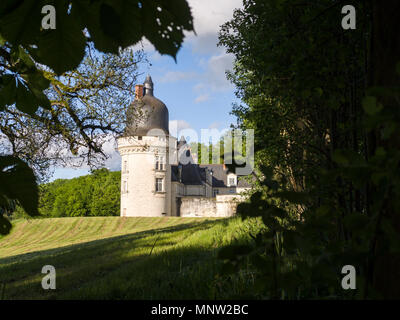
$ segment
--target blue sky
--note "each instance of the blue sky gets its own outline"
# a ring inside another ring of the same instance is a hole
[[[231,123],[235,123],[235,117],[229,114],[232,109],[232,104],[237,100],[234,94],[234,87],[226,80],[225,71],[232,68],[233,57],[225,52],[224,48],[217,47],[217,35],[221,24],[231,19],[234,8],[242,7],[242,0],[188,0],[194,19],[194,25],[197,36],[192,33],[187,34],[184,43],[177,56],[177,64],[170,56],[162,56],[155,51],[152,45],[144,39],[138,47],[143,46],[148,56],[151,66],[142,66],[143,79],[139,79],[142,83],[147,73],[151,75],[154,83],[154,95],[165,103],[169,110],[170,123],[175,120],[179,130],[188,128],[192,128],[200,135],[200,130],[206,128],[221,130],[229,127]],[[56,168],[52,180],[60,178],[71,178],[88,173],[88,168],[83,167],[79,169],[65,168]],[[104,147],[111,157],[105,162],[105,167],[114,170],[120,170],[120,159],[112,143]]]

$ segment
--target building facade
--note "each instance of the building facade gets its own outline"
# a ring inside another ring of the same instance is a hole
[[[154,87],[151,77],[147,76],[144,84],[135,86],[135,99],[128,109],[125,133],[118,140],[118,150],[121,156],[121,216],[131,217],[138,216],[161,216],[222,217],[234,215],[237,203],[243,200],[243,192],[249,189],[248,183],[231,172],[222,164],[200,165],[195,163],[189,146],[183,137],[179,141],[169,134],[169,120],[168,109],[162,101],[154,97]]]

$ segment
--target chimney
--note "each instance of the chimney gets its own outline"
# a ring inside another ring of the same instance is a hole
[[[182,166],[180,163],[178,166],[178,178],[179,182],[182,182]]]
[[[143,98],[143,85],[135,85],[135,98],[136,100],[139,99]]]

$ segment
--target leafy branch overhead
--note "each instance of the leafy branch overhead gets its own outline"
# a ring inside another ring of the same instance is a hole
[[[184,31],[194,31],[191,10],[186,0],[162,0],[148,1],[126,0],[18,0],[2,0],[0,4],[0,115],[13,125],[16,130],[24,134],[35,130],[35,122],[39,121],[54,132],[61,132],[72,148],[80,143],[74,137],[85,138],[85,145],[93,146],[94,132],[97,128],[109,130],[109,126],[104,123],[92,125],[82,122],[74,109],[69,105],[54,105],[51,95],[45,94],[43,90],[57,91],[59,99],[65,92],[61,84],[68,71],[77,70],[85,56],[89,53],[91,46],[104,53],[121,55],[123,49],[131,47],[139,42],[144,37],[148,39],[160,53],[169,55],[175,59],[184,39]],[[4,208],[6,199],[18,200],[27,212],[34,215],[37,211],[37,190],[33,172],[28,166],[24,167],[21,161],[31,157],[22,157],[13,151],[15,163],[10,172],[6,167],[1,168],[1,185],[0,196],[2,200],[0,207]],[[43,29],[42,24],[43,15],[42,8],[49,5],[54,6],[56,14],[56,29]],[[66,108],[70,117],[77,125],[76,132],[65,131],[60,123],[60,108]],[[19,188],[12,194],[5,192],[12,189],[14,179],[6,177],[6,173],[12,176],[25,176],[27,181],[26,194]],[[0,128],[2,136],[11,137],[12,128],[7,125]],[[8,229],[2,218],[0,224],[5,233]],[[0,156],[1,163],[9,161],[8,156]],[[111,83],[106,82],[101,89],[107,89]],[[14,141],[10,141],[14,150],[18,147]],[[89,136],[85,130],[92,130]],[[25,208],[23,201],[29,202]],[[105,77],[112,80],[113,75]],[[46,110],[49,116],[44,118]],[[28,184],[33,178],[34,184]],[[74,93],[78,99],[83,98]],[[96,114],[104,114],[99,110]],[[96,153],[98,148],[92,148]],[[27,197],[29,187],[31,191]]]
[[[9,0],[0,3],[0,32],[1,56],[12,64],[11,70],[23,78],[14,83],[10,75],[1,75],[2,90],[0,108],[6,104],[19,102],[20,110],[29,113],[34,113],[39,105],[43,107],[49,106],[49,102],[39,93],[50,84],[41,74],[31,57],[38,63],[48,66],[60,75],[69,70],[77,68],[84,56],[86,42],[94,41],[96,49],[104,52],[118,54],[120,49],[132,46],[145,37],[149,40],[160,53],[169,55],[175,58],[184,38],[184,30],[193,31],[193,26],[191,12],[186,0],[131,1],[88,1],[46,1],[27,0],[17,2]],[[41,12],[42,7],[51,4],[56,8],[56,29],[41,29],[41,23],[43,16]]]

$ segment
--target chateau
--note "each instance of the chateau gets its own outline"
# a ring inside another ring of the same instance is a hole
[[[236,174],[228,171],[224,164],[196,164],[190,148],[183,136],[179,141],[169,133],[169,114],[166,105],[154,96],[153,81],[148,75],[144,84],[135,86],[135,99],[128,109],[125,132],[118,140],[118,150],[122,158],[121,175],[121,216],[158,216],[221,217],[234,215],[237,203],[244,197],[240,194],[249,188],[247,182],[238,178]]]

